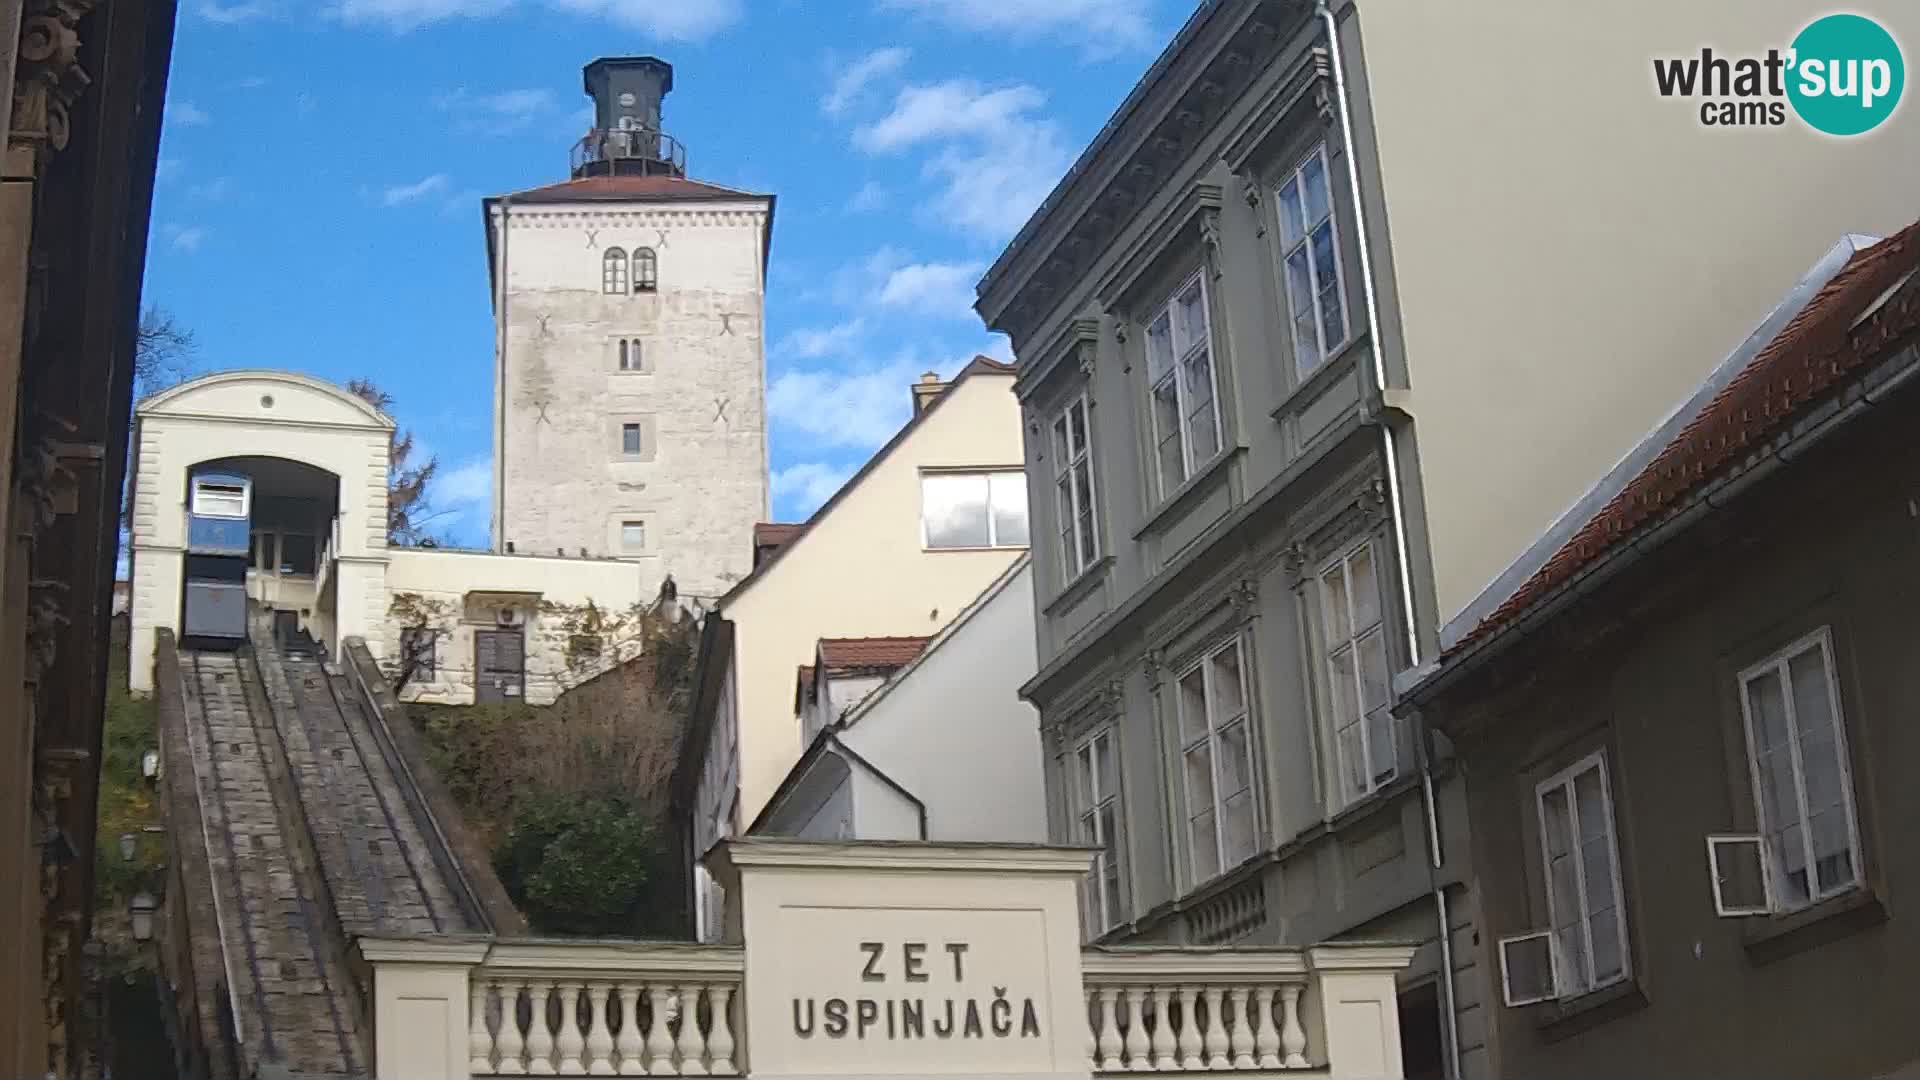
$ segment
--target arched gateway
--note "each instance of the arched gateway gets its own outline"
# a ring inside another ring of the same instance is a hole
[[[1411,959],[1413,947],[1373,943],[1263,949],[1083,947],[1076,892],[1091,855],[1080,849],[982,844],[838,843],[746,839],[722,843],[706,860],[726,888],[730,945],[457,938],[361,939],[358,950],[372,972],[375,1076],[400,1080],[445,1080],[541,1074],[1084,1080],[1095,1074],[1209,1071],[1235,1074],[1385,1080],[1402,1076],[1394,977]]]

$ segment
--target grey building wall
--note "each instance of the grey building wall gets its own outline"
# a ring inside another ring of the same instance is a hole
[[[1359,148],[1345,145],[1323,26],[1300,4],[1205,4],[1057,193],[981,284],[981,313],[1014,338],[1026,431],[1040,671],[1024,690],[1042,714],[1051,832],[1057,841],[1093,842],[1077,815],[1070,763],[1089,737],[1107,731],[1118,751],[1121,910],[1103,940],[1253,944],[1370,937],[1423,943],[1405,983],[1411,994],[1437,982],[1443,966],[1435,889],[1446,888],[1460,974],[1452,993],[1468,1076],[1483,1075],[1484,1022],[1474,962],[1474,905],[1463,876],[1465,802],[1444,760],[1436,784],[1448,863],[1431,867],[1414,734],[1398,727],[1396,777],[1351,804],[1336,790],[1333,701],[1318,575],[1362,543],[1370,545],[1390,672],[1410,663],[1378,427],[1389,416],[1375,382],[1347,155],[1359,152],[1362,177],[1373,175],[1356,24],[1346,16],[1341,29]],[[1240,642],[1252,737],[1255,837],[1249,857],[1212,876],[1193,870],[1175,684],[1191,665],[1232,640]],[[1157,307],[1196,272],[1206,289],[1223,451],[1172,489],[1156,482],[1146,341]],[[1283,272],[1277,189],[1319,147],[1324,147],[1335,224],[1344,338],[1317,366],[1295,357]],[[1063,549],[1052,423],[1083,394],[1088,404],[1100,559],[1077,572]],[[1381,312],[1390,383],[1402,382],[1391,309]]]
[[[1472,777],[1473,856],[1484,920],[1477,959],[1492,979],[1488,1009],[1500,1075],[1568,1080],[1653,1074],[1674,1076],[1860,1079],[1920,1074],[1913,966],[1920,961],[1920,849],[1911,838],[1920,798],[1910,779],[1920,752],[1913,610],[1920,599],[1913,479],[1920,462],[1912,434],[1920,400],[1910,386],[1869,414],[1871,421],[1832,439],[1702,523],[1501,659],[1498,676],[1476,676],[1428,708],[1431,719],[1459,734],[1458,753]],[[1791,916],[1716,917],[1704,837],[1757,827],[1738,677],[1749,665],[1825,626],[1830,631],[1865,873],[1865,887]],[[1497,940],[1537,928],[1547,916],[1534,797],[1537,782],[1597,750],[1606,754],[1627,919],[1628,981],[1563,1003],[1506,1009],[1499,998]]]

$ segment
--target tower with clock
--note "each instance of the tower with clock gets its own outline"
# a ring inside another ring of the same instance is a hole
[[[716,597],[751,569],[753,525],[769,515],[763,312],[774,197],[697,181],[687,175],[685,147],[662,129],[660,105],[673,84],[672,66],[654,57],[597,59],[585,68],[585,86],[594,103],[594,125],[573,146],[569,179],[483,201],[495,319],[493,543],[496,552],[619,558],[647,563],[653,584],[671,574],[683,596]]]

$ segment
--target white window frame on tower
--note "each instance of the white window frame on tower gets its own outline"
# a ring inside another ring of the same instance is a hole
[[[602,255],[602,282],[604,295],[627,295],[629,290],[629,267],[627,254],[622,247],[608,247]]]

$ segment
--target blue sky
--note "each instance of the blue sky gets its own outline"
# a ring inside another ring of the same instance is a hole
[[[692,176],[779,195],[766,321],[775,516],[802,519],[907,418],[909,380],[929,367],[949,374],[974,353],[1008,354],[971,311],[972,285],[1194,7],[1189,0],[182,0],[144,296],[197,334],[196,368],[281,367],[336,380],[369,376],[395,397],[394,413],[441,462],[436,524],[462,543],[486,542],[492,336],[479,198],[566,178],[567,152],[590,118],[579,70],[598,55],[658,54],[676,66],[664,126],[687,145]]]

